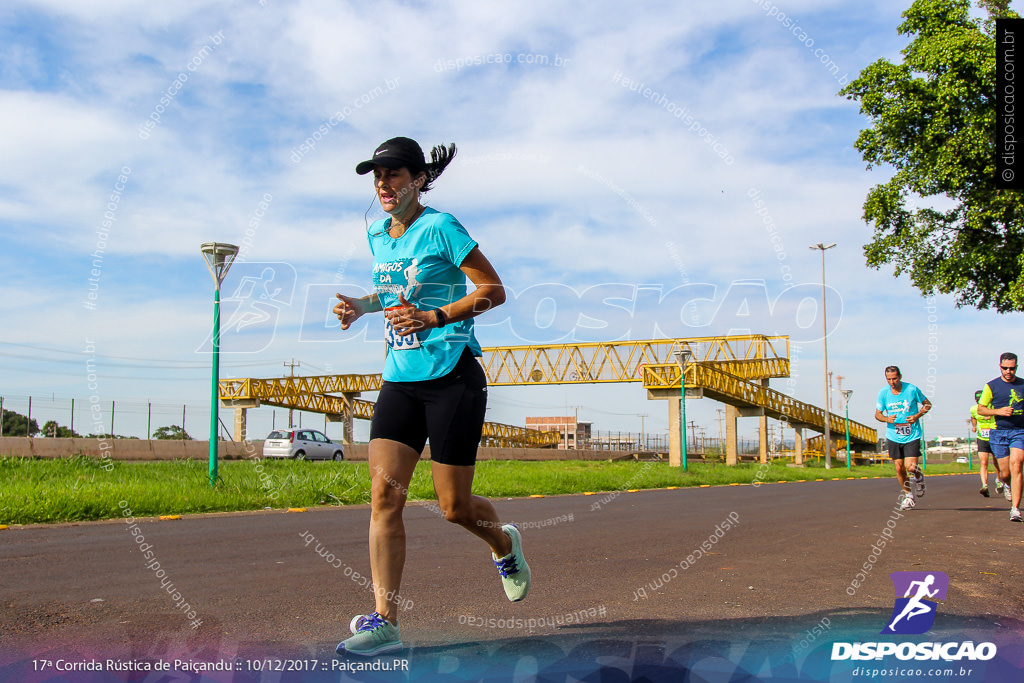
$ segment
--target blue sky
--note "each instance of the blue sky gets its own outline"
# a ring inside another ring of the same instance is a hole
[[[886,179],[887,169],[867,170],[852,144],[867,121],[836,91],[877,57],[897,58],[904,41],[895,31],[909,2],[727,0],[721,3],[591,3],[585,13],[569,3],[383,3],[247,1],[158,3],[39,0],[7,2],[0,11],[0,211],[3,329],[0,339],[0,391],[6,408],[24,412],[31,394],[34,417],[68,423],[65,402],[123,405],[115,431],[143,435],[147,401],[162,407],[152,426],[180,422],[181,405],[187,405],[186,429],[201,437],[209,420],[209,354],[203,350],[212,322],[212,284],[198,246],[214,239],[246,246],[225,282],[223,377],[278,377],[293,358],[304,374],[378,372],[382,353],[375,322],[352,336],[333,329],[321,303],[337,291],[370,286],[364,215],[373,197],[370,182],[352,170],[385,138],[408,134],[426,146],[455,141],[460,155],[425,199],[462,220],[514,295],[508,305],[479,319],[482,344],[654,337],[659,333],[702,336],[742,331],[791,335],[795,375],[772,386],[820,405],[823,390],[820,318],[805,299],[820,287],[820,254],[808,245],[836,242],[827,255],[830,369],[854,392],[850,417],[870,424],[884,366],[895,362],[937,405],[925,424],[927,433],[964,435],[972,391],[996,375],[998,353],[1018,349],[1020,325],[995,313],[956,309],[948,296],[929,303],[903,278],[865,268],[862,247],[872,235],[859,216],[867,189]],[[640,386],[493,388],[488,417],[520,425],[526,416],[577,412],[597,429],[630,431],[667,429],[667,406],[647,401]],[[716,405],[708,400],[688,404],[688,415],[717,435]],[[267,408],[249,412],[253,434],[282,421]],[[741,431],[752,435],[757,421],[742,420]],[[691,292],[708,300],[682,307]]]

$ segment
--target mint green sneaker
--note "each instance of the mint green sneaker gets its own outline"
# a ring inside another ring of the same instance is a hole
[[[531,580],[531,572],[523,554],[521,534],[513,524],[504,524],[501,529],[510,538],[512,546],[511,552],[506,556],[499,559],[492,553],[493,560],[501,576],[505,592],[509,600],[514,602],[524,600],[529,591]]]
[[[375,612],[363,615],[357,615],[350,621],[350,631],[353,635],[358,633],[361,627],[375,616],[379,616],[379,614]]]
[[[376,612],[366,615],[360,615],[355,618],[350,626],[357,629],[354,635],[339,644],[336,649],[337,654],[351,654],[365,656],[370,656],[388,653],[403,649],[403,645],[400,639],[399,627],[388,622]]]

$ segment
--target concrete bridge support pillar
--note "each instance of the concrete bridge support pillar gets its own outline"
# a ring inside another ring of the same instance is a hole
[[[761,463],[767,463],[768,447],[768,419],[767,415],[762,414],[759,419],[759,458]],[[766,378],[761,380],[761,385],[767,389],[769,385],[769,379]]]
[[[360,392],[344,392],[341,397],[344,408],[340,414],[328,414],[328,420],[331,422],[342,422],[342,441],[343,445],[350,445],[354,443],[354,413],[352,401],[356,397],[360,396]]]
[[[343,393],[342,397],[344,402],[345,408],[342,414],[343,432],[343,444],[349,445],[354,443],[354,432],[353,415],[352,400],[360,395],[357,391],[354,393]]]
[[[730,404],[726,404],[726,414],[725,418],[726,430],[726,450],[725,459],[726,465],[735,466],[738,461],[737,422],[740,412],[738,408]]]
[[[235,413],[233,437],[234,441],[239,442],[246,440],[247,430],[247,408],[235,407]]]
[[[248,439],[247,428],[247,410],[251,408],[258,408],[260,404],[258,399],[239,399],[235,400],[221,400],[220,407],[233,408],[235,413],[233,431],[233,440],[237,442],[242,442]]]
[[[670,467],[681,467],[682,463],[681,454],[680,421],[681,412],[680,408],[681,398],[676,398],[667,400],[669,411],[669,463]]]
[[[761,463],[767,463],[768,445],[767,416],[762,415],[759,419],[759,459]]]

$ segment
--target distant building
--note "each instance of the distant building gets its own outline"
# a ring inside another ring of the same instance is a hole
[[[541,431],[558,431],[561,435],[561,440],[557,448],[561,450],[572,450],[582,448],[589,448],[591,437],[591,422],[579,422],[576,417],[572,416],[563,417],[559,416],[556,417],[526,417],[526,428]]]
[[[958,437],[954,438],[937,436],[935,440],[927,443],[927,449],[929,453],[957,453],[961,451],[967,452],[967,443]]]

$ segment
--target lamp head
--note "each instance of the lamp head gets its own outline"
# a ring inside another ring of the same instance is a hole
[[[692,359],[693,353],[691,349],[687,346],[682,346],[672,353],[679,364],[684,365]]]
[[[226,274],[239,250],[238,246],[226,243],[210,242],[201,245],[201,251],[216,285],[218,290]]]

